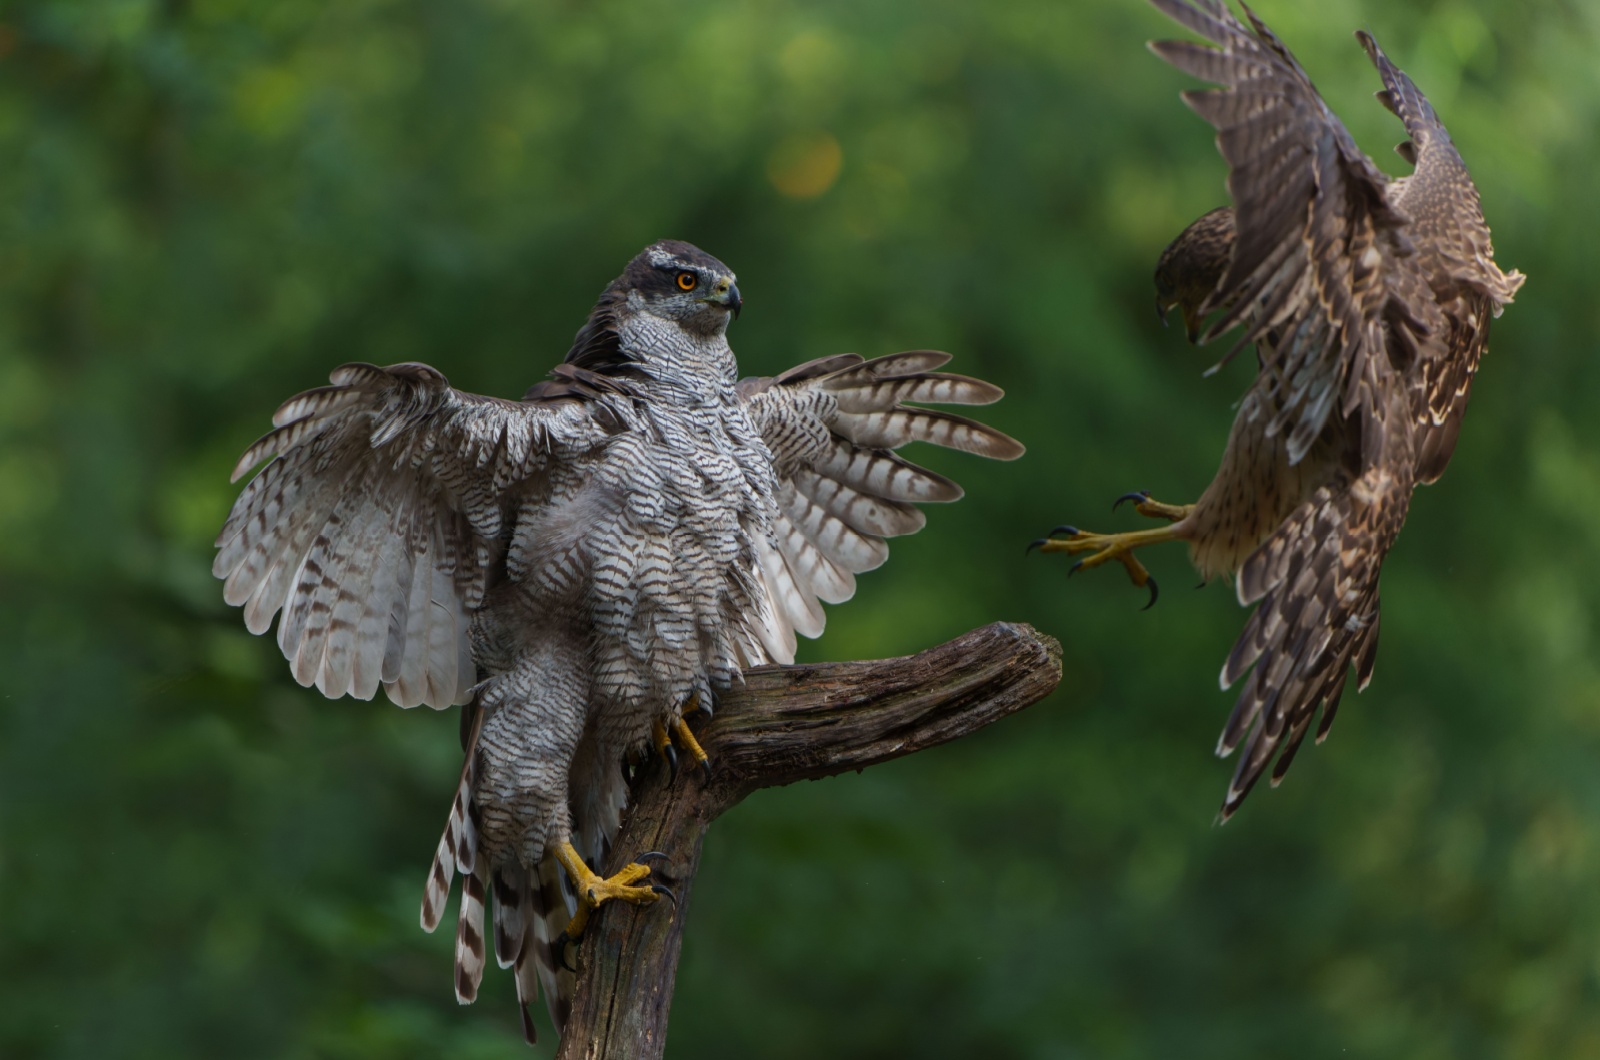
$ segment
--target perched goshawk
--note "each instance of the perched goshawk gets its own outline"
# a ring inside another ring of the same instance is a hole
[[[564,949],[596,906],[612,898],[649,903],[661,894],[638,863],[605,880],[594,872],[616,832],[627,795],[623,759],[651,743],[670,751],[667,733],[705,760],[682,718],[694,706],[707,710],[747,666],[793,660],[797,633],[815,637],[823,630],[822,606],[852,597],[856,575],[886,560],[885,537],[917,532],[926,520],[914,503],[958,499],[956,483],[897,457],[891,450],[917,439],[1004,460],[1021,455],[1019,443],[979,422],[903,402],[986,404],[1002,396],[997,386],[936,371],[950,356],[922,350],[865,361],[854,353],[819,359],[772,378],[740,379],[724,331],[742,303],[730,269],[686,242],[661,241],[642,251],[604,292],[554,375],[517,402],[459,392],[425,364],[341,366],[327,386],[294,396],[274,414],[274,429],[241,456],[233,477],[271,460],[241,493],[219,537],[214,570],[252,632],[263,633],[281,607],[277,638],[297,680],[330,696],[372,697],[380,685],[399,706],[465,704],[466,754],[458,791],[427,882],[420,920],[431,931],[441,919],[455,873],[464,877],[456,946],[456,997],[474,1000],[485,962],[484,909],[492,889],[495,956],[514,970],[524,1018],[541,982],[558,1029],[571,996]]]
[[[1221,671],[1224,689],[1250,672],[1217,748],[1221,756],[1245,745],[1220,813],[1225,818],[1236,809],[1276,754],[1272,783],[1280,781],[1321,706],[1320,742],[1331,724],[1352,664],[1360,690],[1370,681],[1378,639],[1380,568],[1404,521],[1414,486],[1439,479],[1450,459],[1491,323],[1524,280],[1497,268],[1478,194],[1452,141],[1427,100],[1366,33],[1356,33],[1384,81],[1378,99],[1404,122],[1408,138],[1396,150],[1415,170],[1392,181],[1359,150],[1286,47],[1249,8],[1247,27],[1219,0],[1152,0],[1156,7],[1217,46],[1162,40],[1151,50],[1179,69],[1223,87],[1183,93],[1186,103],[1217,128],[1233,204],[1200,217],[1165,250],[1157,268],[1158,308],[1180,307],[1191,339],[1207,342],[1238,324],[1244,330],[1229,355],[1254,341],[1258,374],[1239,407],[1217,476],[1194,505],[1168,505],[1131,493],[1140,514],[1172,521],[1162,529],[1100,535],[1061,526],[1039,545],[1046,551],[1088,554],[1072,570],[1118,560],[1155,601],[1156,585],[1131,550],[1152,542],[1181,540],[1204,578],[1237,573],[1237,598],[1255,609]]]

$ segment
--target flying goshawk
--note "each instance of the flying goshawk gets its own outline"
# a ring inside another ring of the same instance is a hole
[[[1152,51],[1179,69],[1223,87],[1184,92],[1184,101],[1217,129],[1233,204],[1201,216],[1164,251],[1157,268],[1158,309],[1180,308],[1191,339],[1206,342],[1242,324],[1233,352],[1254,341],[1259,371],[1238,409],[1219,472],[1195,504],[1171,505],[1130,493],[1141,515],[1171,520],[1166,528],[1098,535],[1061,526],[1039,545],[1044,551],[1088,554],[1072,570],[1118,560],[1155,601],[1156,585],[1132,551],[1151,542],[1183,540],[1203,577],[1236,574],[1239,601],[1256,607],[1221,671],[1224,689],[1249,673],[1217,748],[1222,756],[1245,744],[1220,814],[1232,814],[1276,755],[1271,782],[1280,781],[1321,706],[1318,741],[1326,735],[1353,665],[1361,690],[1371,677],[1379,635],[1379,570],[1406,516],[1414,486],[1439,479],[1451,456],[1491,323],[1524,280],[1497,267],[1476,190],[1449,135],[1420,91],[1365,32],[1357,34],[1385,85],[1376,97],[1404,123],[1408,139],[1396,148],[1414,172],[1392,181],[1360,151],[1284,44],[1246,7],[1247,27],[1219,0],[1151,0],[1156,7],[1216,46],[1173,40],[1151,43]]]
[[[533,1037],[526,1010],[541,983],[558,1030],[571,996],[564,950],[597,905],[611,899],[650,903],[661,893],[637,862],[607,880],[593,872],[616,833],[627,794],[623,758],[670,737],[705,761],[682,717],[695,706],[707,710],[747,666],[793,662],[797,633],[813,637],[823,630],[822,606],[852,597],[856,575],[887,559],[886,537],[917,532],[926,520],[914,503],[956,500],[957,484],[893,454],[900,445],[919,440],[1004,460],[1023,453],[1016,441],[974,420],[903,403],[986,404],[1002,396],[992,384],[936,371],[950,355],[921,350],[867,360],[850,353],[809,362],[773,378],[741,379],[724,331],[742,304],[731,270],[685,242],[661,241],[643,250],[605,290],[554,376],[515,401],[458,392],[425,364],[341,366],[327,386],[294,396],[274,414],[274,428],[240,457],[234,479],[270,460],[240,495],[219,537],[214,570],[252,632],[263,633],[281,607],[277,638],[297,680],[331,697],[371,698],[381,685],[399,706],[465,704],[466,760],[426,887],[420,920],[429,931],[439,924],[455,873],[464,877],[456,944],[456,997],[473,1001],[486,960],[483,914],[492,890],[495,956],[514,970],[527,1035]]]

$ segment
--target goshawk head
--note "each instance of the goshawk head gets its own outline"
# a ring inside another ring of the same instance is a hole
[[[1190,225],[1162,252],[1155,275],[1158,315],[1165,324],[1167,311],[1174,307],[1180,309],[1190,342],[1197,342],[1203,320],[1202,307],[1216,289],[1228,269],[1235,240],[1234,212],[1232,207],[1223,207],[1208,212]],[[1230,308],[1231,303],[1212,308]]]
[[[604,290],[570,348],[565,362],[589,371],[615,375],[633,372],[636,354],[623,348],[618,328],[622,317],[642,312],[671,322],[693,335],[708,337],[721,334],[743,305],[733,275],[726,265],[688,243],[664,239],[642,250]]]
[[[612,288],[627,297],[630,303],[648,313],[677,322],[684,330],[704,336],[724,331],[730,319],[738,315],[742,303],[733,272],[724,264],[691,244],[676,240],[662,240],[644,249],[627,266]]]

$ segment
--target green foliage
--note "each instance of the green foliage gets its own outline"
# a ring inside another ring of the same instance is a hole
[[[1052,700],[971,739],[856,776],[758,795],[711,832],[684,950],[671,1056],[1571,1057],[1600,1053],[1600,658],[1595,649],[1600,583],[1600,330],[1592,305],[1600,6],[1583,2],[1262,5],[1364,145],[1392,171],[1399,126],[1369,98],[1377,82],[1349,31],[1367,25],[1431,96],[1474,169],[1503,261],[1531,279],[1500,323],[1450,475],[1420,496],[1386,574],[1384,642],[1372,689],[1348,701],[1330,740],[1221,830],[1211,823],[1231,767],[1209,754],[1231,701],[1212,681],[1244,617],[1224,585],[1190,593],[1181,549],[1150,558],[1167,591],[1152,613],[1113,570],[1078,578],[1021,546],[1053,524],[1132,525],[1104,505],[1132,487],[1187,500],[1210,478],[1248,365],[1202,380],[1206,358],[1154,324],[1149,272],[1163,243],[1224,193],[1208,129],[1175,100],[1186,80],[1141,50],[1145,38],[1181,33],[1140,2],[825,2],[286,0],[66,0],[7,5],[0,24],[0,478],[0,1053],[8,1057],[522,1057],[509,977],[491,972],[475,1012],[452,1001],[447,940],[417,930],[415,906],[458,763],[454,716],[321,698],[294,685],[271,639],[249,636],[209,575],[211,540],[234,494],[227,469],[280,401],[346,360],[428,360],[466,389],[516,395],[560,357],[595,294],[644,243],[668,235],[695,241],[736,267],[748,306],[732,337],[747,370],[768,373],[821,353],[936,347],[1012,393],[990,416],[1032,448],[1012,466],[922,453],[969,488],[833,616],[811,659],[904,654],[995,618],[1025,619],[1064,639],[1067,679]]]

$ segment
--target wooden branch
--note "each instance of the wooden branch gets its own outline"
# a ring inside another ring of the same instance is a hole
[[[577,952],[580,974],[557,1060],[648,1060],[661,1056],[688,904],[706,830],[714,819],[756,790],[862,768],[963,736],[1044,698],[1061,680],[1060,644],[1023,624],[995,623],[916,655],[880,661],[761,668],[747,672],[744,686],[722,695],[715,716],[697,730],[715,768],[709,781],[690,771],[669,784],[665,768],[650,770],[636,782],[631,807],[605,871],[608,876],[642,851],[661,851],[668,857],[651,861],[654,877],[672,888],[679,899],[676,913],[667,902],[635,908],[616,902],[601,908]]]

